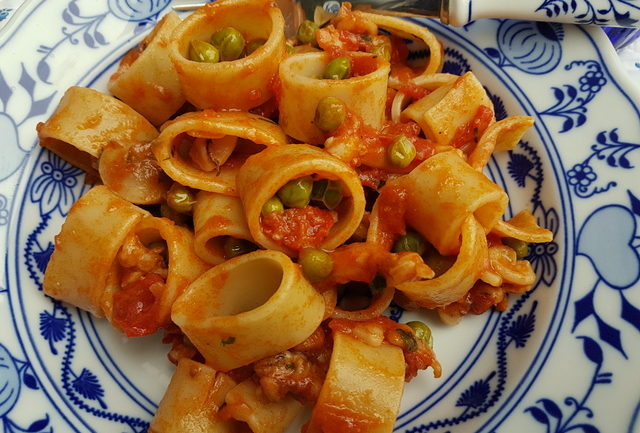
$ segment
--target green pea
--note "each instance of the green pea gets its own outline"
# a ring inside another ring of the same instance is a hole
[[[341,203],[343,196],[342,186],[341,182],[325,179],[320,179],[320,180],[313,182],[313,186],[311,194],[311,199],[322,203],[327,209],[331,210],[337,207]]]
[[[276,196],[275,196],[266,201],[262,208],[261,212],[262,216],[266,216],[272,213],[279,212],[283,212],[284,208],[282,201]]]
[[[454,263],[456,259],[456,256],[445,256],[441,255],[434,246],[426,242],[425,246],[426,246],[425,252],[421,255],[424,261],[434,272],[436,277],[441,275],[449,269]]]
[[[320,100],[316,108],[314,123],[321,130],[327,132],[331,131],[339,127],[345,120],[347,112],[345,104],[340,99],[329,96]]]
[[[387,149],[387,155],[390,163],[394,166],[401,168],[407,168],[416,157],[416,148],[410,139],[404,135],[400,135],[394,139]]]
[[[215,33],[211,39],[212,43],[219,51],[221,61],[230,61],[239,59],[242,55],[245,47],[245,40],[241,33],[237,30],[231,27],[227,27]]]
[[[284,206],[289,207],[301,208],[307,206],[310,200],[313,183],[311,177],[307,176],[290,181],[278,190],[277,195],[282,202]]]
[[[300,251],[298,262],[302,268],[303,275],[310,281],[313,282],[319,281],[329,276],[333,268],[333,260],[329,254],[322,250],[314,248],[305,248]]]
[[[342,80],[348,78],[350,74],[350,60],[346,57],[338,57],[329,62],[326,67],[323,76],[324,79]]]
[[[320,28],[317,24],[312,21],[308,20],[304,20],[300,25],[297,32],[297,37],[299,41],[303,44],[313,44],[316,40],[316,31]]]
[[[416,337],[417,338],[425,342],[429,347],[433,348],[433,339],[432,332],[428,325],[420,321],[411,321],[406,324],[413,330]]]
[[[408,232],[404,235],[400,236],[393,246],[393,252],[399,253],[400,252],[413,252],[417,253],[421,255],[425,252],[426,248],[426,244],[424,239],[419,233],[415,232]]]
[[[223,247],[225,258],[229,259],[257,250],[257,246],[251,242],[244,239],[235,238],[230,236],[225,239]]]
[[[196,199],[193,190],[177,183],[174,183],[169,189],[166,194],[166,201],[168,206],[179,213],[187,214],[192,212]]]
[[[529,246],[527,242],[513,238],[507,237],[502,239],[503,244],[510,247],[516,252],[516,256],[518,260],[526,258],[529,254]]]
[[[219,62],[219,52],[217,48],[210,44],[204,41],[198,40],[192,40],[190,43],[189,52],[189,56],[190,60],[200,62],[211,63],[215,63]]]
[[[418,345],[415,337],[409,332],[402,329],[396,329],[397,334],[399,335],[405,350],[408,352],[413,352],[418,349]]]
[[[246,44],[246,51],[247,55],[249,55],[262,46],[266,43],[266,39],[255,39]]]

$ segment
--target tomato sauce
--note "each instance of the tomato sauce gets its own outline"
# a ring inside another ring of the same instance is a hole
[[[482,135],[489,125],[493,117],[493,111],[488,106],[480,106],[476,112],[473,119],[458,128],[450,144],[452,147],[461,148],[471,144],[475,146]]]
[[[160,325],[157,319],[157,314],[158,306],[156,297],[150,288],[155,284],[160,284],[164,285],[165,281],[163,277],[154,273],[149,273],[141,278],[123,286],[122,289],[114,294],[113,301],[112,323],[130,337],[135,337],[148,335],[157,331]]]
[[[262,229],[266,235],[279,244],[291,249],[298,251],[305,247],[317,247],[322,243],[329,233],[335,223],[334,215],[331,211],[313,206],[306,206],[302,208],[290,208],[286,209],[282,212],[274,212],[262,218]]]
[[[378,199],[377,206],[379,222],[379,230],[381,235],[383,247],[390,248],[397,237],[406,233],[406,226],[404,217],[406,212],[406,201],[407,193],[405,189],[398,185],[389,185],[382,189]]]

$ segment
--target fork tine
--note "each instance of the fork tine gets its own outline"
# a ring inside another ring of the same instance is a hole
[[[172,9],[176,11],[189,11],[197,9],[205,4],[209,3],[208,1],[198,0],[174,0],[172,3]]]

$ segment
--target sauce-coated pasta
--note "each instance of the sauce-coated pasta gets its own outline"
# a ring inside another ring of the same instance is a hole
[[[505,310],[510,296],[533,288],[536,276],[526,258],[528,243],[551,242],[551,231],[540,227],[527,209],[506,221],[508,194],[482,172],[493,152],[513,148],[534,122],[530,116],[513,116],[497,121],[491,100],[473,72],[458,76],[442,72],[443,46],[426,28],[399,18],[352,10],[347,2],[328,23],[304,22],[296,40],[286,38],[283,14],[269,0],[218,0],[182,19],[170,12],[143,42],[126,55],[107,86],[112,95],[74,86],[66,92],[49,121],[38,125],[39,143],[87,172],[87,182],[97,184],[73,205],[58,237],[44,277],[44,293],[107,319],[119,331],[131,337],[163,332],[175,373],[148,431],[155,433],[282,432],[308,408],[304,433],[392,432],[406,382],[430,367],[435,377],[441,376],[430,328],[424,322],[395,323],[384,312],[393,303],[406,309],[435,310],[447,324],[490,309]],[[409,63],[407,40],[424,48],[429,54],[422,64]]]

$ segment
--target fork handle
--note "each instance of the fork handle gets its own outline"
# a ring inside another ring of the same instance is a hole
[[[499,18],[579,24],[587,24],[612,27],[640,27],[640,3],[623,1],[579,0],[520,0],[516,1],[494,0],[443,0],[443,13],[441,18],[443,22],[457,26],[461,26],[481,18]]]
[[[382,10],[432,17],[439,17],[443,23],[462,26],[480,18],[498,18],[594,25],[612,27],[640,27],[640,4],[630,1],[572,0],[441,0],[350,0],[353,5],[365,5]],[[340,2],[336,0],[289,0],[289,2],[302,4],[308,17],[312,17],[315,6],[321,6],[328,10],[337,10]],[[192,10],[208,2],[204,0],[173,0],[173,10]]]

